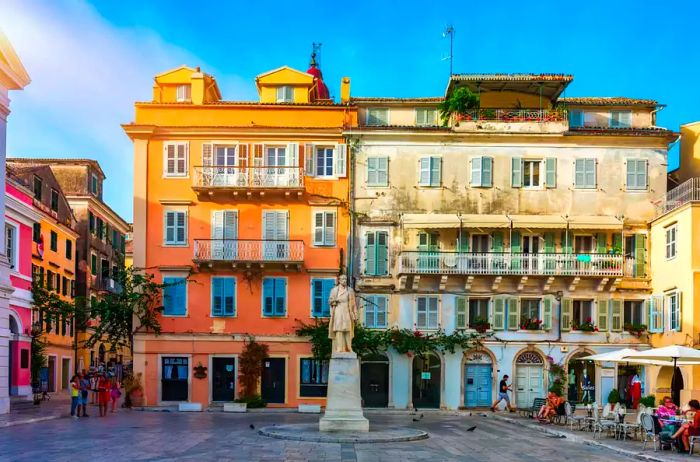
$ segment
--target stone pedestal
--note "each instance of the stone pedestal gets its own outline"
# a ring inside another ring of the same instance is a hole
[[[325,413],[319,422],[319,431],[324,432],[369,432],[369,421],[364,417],[361,406],[360,383],[360,373],[359,360],[354,352],[346,353],[333,353],[330,362],[328,381],[327,403]]]

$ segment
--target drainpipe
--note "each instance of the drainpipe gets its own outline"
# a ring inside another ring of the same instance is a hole
[[[661,111],[667,106],[665,105],[657,105],[655,109],[650,113],[652,117],[652,127],[655,128],[661,128],[656,126],[656,114]]]
[[[355,222],[356,218],[353,212],[354,208],[354,191],[355,169],[355,148],[348,145],[350,154],[349,157],[349,174],[349,199],[348,210],[350,217],[350,232],[348,246],[347,271],[351,282],[351,287],[355,288],[354,267],[354,260],[355,256],[354,249],[355,229],[356,225]],[[348,142],[349,138],[346,138],[346,142]]]

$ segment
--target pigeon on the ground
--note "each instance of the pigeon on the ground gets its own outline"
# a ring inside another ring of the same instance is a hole
[[[255,429],[255,428],[254,424],[250,424],[249,427],[251,429]]]
[[[475,426],[473,426],[471,427],[465,430],[468,432],[473,432],[477,427]]]
[[[412,421],[414,422],[418,422],[421,420],[418,418],[413,418]]]

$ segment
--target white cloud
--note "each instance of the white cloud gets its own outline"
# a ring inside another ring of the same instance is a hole
[[[84,1],[4,0],[0,10],[0,25],[8,35],[30,75],[32,82],[24,91],[12,93],[12,112],[8,129],[8,156],[90,157],[99,160],[108,177],[105,187],[105,200],[128,221],[132,215],[132,145],[119,125],[133,120],[133,102],[139,100],[150,100],[153,76],[167,69],[185,64],[207,68],[199,59],[186,51],[164,41],[155,33],[147,29],[119,28],[110,23]],[[228,76],[227,81],[236,82],[235,76]]]

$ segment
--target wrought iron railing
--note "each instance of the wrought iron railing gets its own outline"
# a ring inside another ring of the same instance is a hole
[[[700,178],[691,178],[664,194],[658,202],[658,215],[662,215],[678,208],[690,202],[696,201],[700,201]]]
[[[491,121],[514,122],[538,122],[561,121],[567,120],[567,114],[565,110],[527,109],[499,109],[481,108],[467,111],[465,114],[457,114],[456,121],[474,121],[478,120]]]
[[[482,253],[427,251],[402,251],[399,257],[399,273],[418,274],[491,275],[552,275],[575,276],[643,276],[644,268],[636,267],[634,258],[611,254],[538,253]]]
[[[194,239],[194,261],[204,262],[302,262],[304,258],[304,242],[299,240],[257,240],[235,239]]]
[[[91,287],[92,289],[112,292],[115,293],[121,293],[122,289],[120,282],[110,277],[102,276],[93,276]]]
[[[304,169],[299,167],[279,166],[199,166],[194,168],[194,186],[200,188],[304,188]]]

